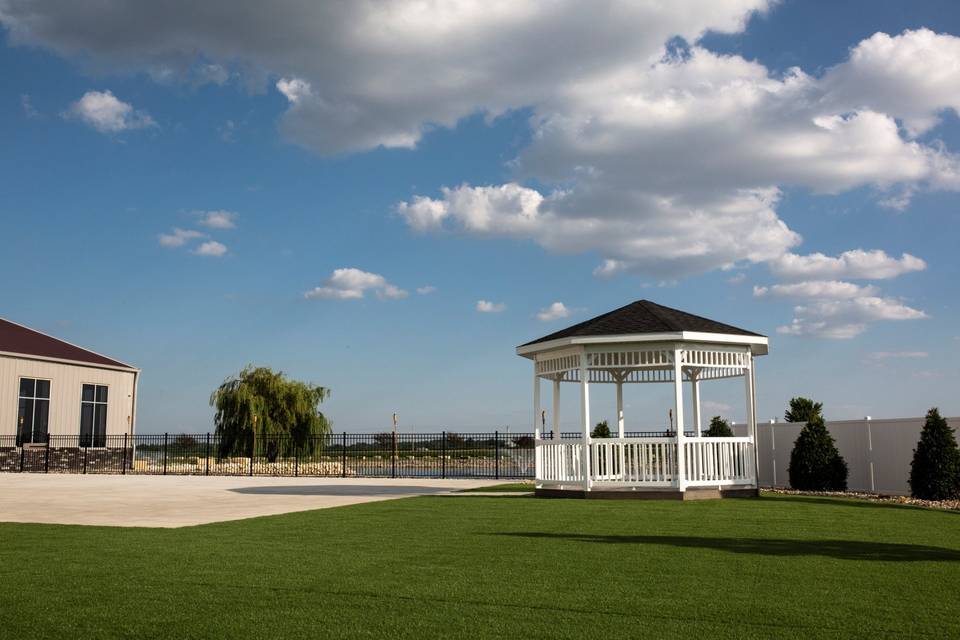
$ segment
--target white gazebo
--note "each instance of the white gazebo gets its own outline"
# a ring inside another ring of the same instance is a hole
[[[534,361],[533,393],[536,460],[536,493],[540,496],[694,498],[757,494],[755,380],[754,357],[768,354],[768,340],[765,336],[647,301],[641,300],[517,347],[517,354]],[[673,384],[673,428],[658,437],[626,437],[623,407],[623,384],[660,383]],[[747,432],[739,437],[704,437],[700,405],[700,382],[743,377]],[[616,384],[617,435],[613,438],[591,438],[590,384]],[[578,438],[560,437],[560,394],[562,382],[574,383],[579,387],[580,409]],[[552,431],[546,432],[546,412],[541,409],[541,382],[545,378],[553,383]],[[684,408],[684,382],[688,384],[693,416],[686,418]]]

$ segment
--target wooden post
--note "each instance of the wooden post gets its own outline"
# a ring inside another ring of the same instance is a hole
[[[679,345],[673,351],[674,363],[674,389],[675,393],[674,406],[674,411],[676,422],[676,466],[674,483],[678,490],[682,492],[686,490],[685,463],[685,432],[683,410],[684,410],[682,390],[683,386],[682,373],[682,362],[683,352]]]
[[[581,405],[581,426],[582,430],[581,439],[582,446],[581,453],[581,464],[583,479],[583,489],[588,492],[592,486],[590,459],[590,430],[589,381],[588,354],[584,350],[581,354],[579,371],[580,379]]]

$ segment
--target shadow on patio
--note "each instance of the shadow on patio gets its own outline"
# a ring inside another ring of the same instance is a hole
[[[335,485],[275,485],[232,488],[228,491],[243,494],[278,495],[294,495],[359,496],[406,495],[428,495],[442,493],[451,489],[440,487],[432,487],[409,485]]]
[[[541,539],[550,539],[603,544],[660,545],[684,548],[712,549],[734,553],[774,556],[821,556],[847,560],[863,560],[905,562],[928,561],[960,561],[960,551],[946,548],[922,545],[844,540],[803,540],[744,538],[722,538],[687,536],[619,535],[531,532],[505,532],[492,535]]]

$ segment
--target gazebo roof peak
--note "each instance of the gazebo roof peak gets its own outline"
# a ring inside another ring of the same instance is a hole
[[[696,333],[719,334],[727,336],[743,336],[746,342],[755,342],[758,337],[766,344],[766,336],[683,311],[660,305],[648,300],[639,300],[619,308],[518,346],[518,350],[527,351],[526,347],[568,339],[587,338],[600,338],[614,336],[636,336],[646,334],[671,334]]]

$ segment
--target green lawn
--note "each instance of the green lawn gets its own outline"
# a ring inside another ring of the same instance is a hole
[[[824,637],[960,636],[960,514],[847,500],[785,496],[703,502],[583,501],[465,496],[461,498],[423,497],[172,530],[0,524],[0,638],[162,638],[499,637],[503,638]]]

